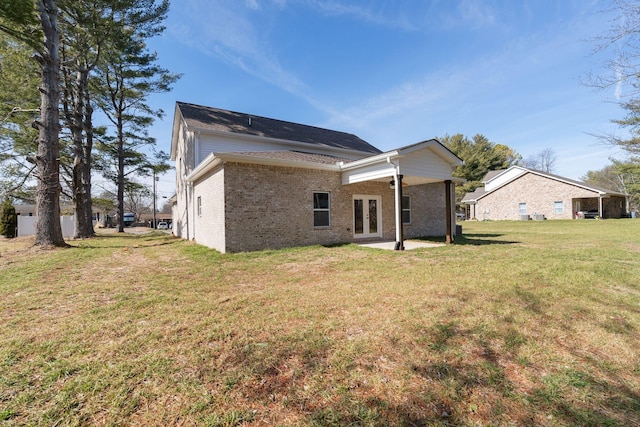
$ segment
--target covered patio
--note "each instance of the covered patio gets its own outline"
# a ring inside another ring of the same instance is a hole
[[[404,235],[403,204],[403,187],[414,186],[425,184],[444,183],[445,208],[440,213],[446,222],[446,230],[445,239],[446,243],[453,243],[455,231],[455,182],[464,182],[452,176],[452,170],[457,166],[462,165],[463,161],[436,140],[432,139],[348,163],[339,163],[342,174],[342,184],[347,185],[370,181],[387,183],[394,190],[395,220],[395,240],[393,250],[407,250]],[[354,199],[354,215],[357,219],[358,212],[363,209],[360,205],[364,202],[375,203],[375,198],[366,199]],[[363,212],[362,220],[371,219]],[[385,243],[376,243],[386,247]]]

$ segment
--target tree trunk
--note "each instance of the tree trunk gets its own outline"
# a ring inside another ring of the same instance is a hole
[[[118,164],[117,183],[117,203],[118,225],[118,232],[124,232],[124,171],[125,167],[124,156],[124,126],[122,118],[120,114],[118,114],[117,123],[117,141],[118,149],[117,160]]]
[[[94,232],[92,220],[91,187],[91,147],[87,147],[89,143],[83,132],[86,128],[86,113],[91,110],[87,108],[88,75],[88,71],[85,67],[81,67],[77,73],[72,105],[73,110],[68,121],[71,127],[74,146],[73,183],[74,214],[74,238],[86,238],[94,236]]]
[[[92,180],[91,176],[92,164],[93,134],[93,127],[92,118],[93,110],[90,104],[88,92],[88,83],[85,92],[85,116],[84,114],[85,119],[84,123],[85,131],[84,157],[85,161],[83,165],[83,173],[84,177],[83,181],[84,189],[84,194],[88,195],[84,199],[85,209],[85,221],[90,231],[87,237],[96,235],[93,225],[93,213],[92,190]]]
[[[39,0],[38,7],[44,38],[44,45],[43,54],[41,58],[42,74],[41,100],[39,129],[38,152],[36,157],[37,179],[36,207],[38,218],[36,225],[36,245],[46,247],[52,246],[59,247],[66,246],[62,233],[60,218],[60,206],[59,197],[61,190],[59,178],[59,135],[60,65],[59,48],[60,36],[57,21],[57,11],[56,0]]]

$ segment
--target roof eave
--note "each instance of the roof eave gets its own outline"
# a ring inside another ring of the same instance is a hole
[[[251,155],[246,155],[238,153],[218,153],[214,155],[219,159],[225,162],[231,162],[257,164],[284,167],[290,167],[319,170],[340,171],[339,161],[334,164],[311,162],[299,160],[262,157]]]
[[[371,156],[345,164],[341,165],[341,170],[347,171],[361,167],[366,166],[377,164],[380,163],[389,162],[403,156],[396,150],[386,152],[379,154]]]
[[[327,164],[288,159],[279,159],[240,154],[238,153],[211,153],[186,177],[187,181],[194,182],[216,167],[226,162],[230,162],[265,165],[270,166],[287,167],[308,169],[332,171],[339,172],[341,167],[337,164]]]
[[[219,165],[222,164],[222,160],[217,157],[214,153],[210,153],[191,173],[186,176],[186,180],[189,182],[194,182]]]

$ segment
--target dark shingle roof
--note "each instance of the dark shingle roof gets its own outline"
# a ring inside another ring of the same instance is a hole
[[[215,108],[180,102],[176,103],[187,125],[206,130],[229,132],[291,141],[358,151],[377,154],[382,152],[355,135],[347,133],[258,116]]]

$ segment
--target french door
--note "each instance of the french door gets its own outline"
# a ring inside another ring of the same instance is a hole
[[[355,238],[361,238],[382,237],[381,204],[381,196],[354,195],[353,199],[354,235]]]

